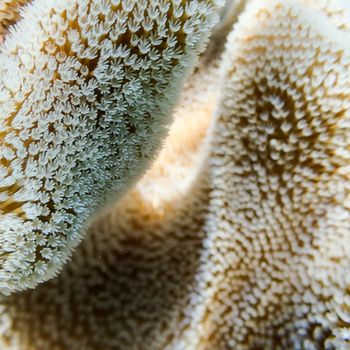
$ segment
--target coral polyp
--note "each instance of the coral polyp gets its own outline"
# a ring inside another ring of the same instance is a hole
[[[9,28],[15,24],[20,20],[21,16],[20,12],[22,8],[30,2],[30,0],[2,0],[0,3],[0,43],[3,41],[8,32]]]
[[[4,41],[0,48],[0,184],[0,291],[4,293],[31,287],[54,276],[67,260],[73,249],[80,241],[87,225],[101,208],[117,197],[140,176],[154,156],[167,132],[167,126],[171,120],[171,112],[186,73],[192,66],[198,53],[203,49],[211,28],[215,25],[217,1],[164,1],[160,0],[60,1],[35,0],[21,9],[21,18],[15,26],[4,31]],[[17,8],[12,10],[14,18],[19,16]]]
[[[221,24],[214,31],[208,49],[184,85],[182,98],[176,108],[175,120],[160,154],[150,169],[130,190],[92,224],[85,238],[57,277],[30,290],[0,297],[0,350],[109,350],[120,349],[169,350],[348,350],[350,346],[350,151],[350,54],[348,39],[350,7],[346,0],[238,0],[227,4]],[[227,29],[234,23],[230,33],[226,38]]]

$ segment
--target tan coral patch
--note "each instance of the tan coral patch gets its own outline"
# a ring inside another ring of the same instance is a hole
[[[31,2],[31,0],[1,0],[0,3],[0,44],[4,39],[9,27],[17,23],[20,18],[20,12],[21,8]]]

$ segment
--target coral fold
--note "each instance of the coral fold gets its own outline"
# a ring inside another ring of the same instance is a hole
[[[186,81],[169,135],[152,167],[135,186],[92,224],[85,238],[57,277],[30,290],[0,298],[0,350],[228,350],[346,350],[350,348],[350,98],[350,59],[349,36],[350,8],[347,1],[329,0],[253,0],[239,2],[241,6],[226,6],[234,12],[224,15],[224,25],[217,27],[207,52],[201,59],[194,73]],[[229,21],[233,23],[240,13],[227,39],[223,54],[219,54]]]

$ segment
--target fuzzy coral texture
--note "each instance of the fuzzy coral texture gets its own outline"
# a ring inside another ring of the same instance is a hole
[[[58,277],[30,290],[0,298],[0,350],[228,350],[345,350],[350,348],[350,156],[349,145],[350,123],[350,59],[349,40],[350,7],[346,0],[253,0],[241,2],[239,19],[228,38],[223,57],[204,57],[193,76],[188,79],[170,134],[157,160],[141,181],[106,214],[97,220]]]
[[[27,7],[23,1],[18,3],[5,1],[0,12],[3,23],[2,33],[5,39],[0,48],[0,183],[0,291],[6,293],[35,286],[57,274],[82,238],[87,226],[106,204],[122,194],[144,171],[161,145],[171,119],[171,112],[186,74],[193,64],[197,55],[203,48],[217,15],[216,8],[220,1],[215,0],[197,1],[130,0],[90,1],[34,0]],[[7,30],[3,28],[16,20],[17,24]]]
[[[12,26],[18,22],[21,18],[20,11],[23,6],[28,4],[31,0],[2,0],[0,3],[0,43],[3,41],[8,32],[8,28]]]

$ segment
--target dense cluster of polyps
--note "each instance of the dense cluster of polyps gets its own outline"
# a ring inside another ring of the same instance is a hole
[[[53,276],[66,260],[79,241],[89,218],[110,199],[119,193],[139,175],[153,156],[166,132],[166,126],[171,119],[169,115],[185,73],[191,66],[196,54],[202,49],[210,29],[214,25],[216,1],[165,1],[161,0],[60,1],[35,0],[23,10],[23,18],[6,38],[0,49],[0,133],[1,137],[0,156],[0,291],[5,292],[30,287]]]
[[[218,113],[211,158],[213,191],[211,197],[212,208],[205,255],[208,262],[203,269],[208,278],[202,293],[209,303],[205,311],[208,332],[206,336],[214,349],[345,349],[349,347],[350,331],[350,295],[349,291],[350,241],[350,178],[349,174],[350,88],[350,51],[342,28],[338,28],[327,14],[332,12],[331,2],[324,13],[315,10],[316,2],[275,1],[263,2],[255,1],[250,3],[229,39],[223,63],[225,72],[222,101]]]
[[[203,234],[202,225],[205,219],[207,203],[207,178],[199,181],[197,175],[205,151],[201,146],[218,94],[218,68],[213,61],[209,67],[203,67],[186,81],[184,94],[176,110],[175,122],[160,155],[150,170],[131,192],[126,195],[109,214],[96,222],[61,272],[59,276],[31,290],[0,299],[0,350],[67,350],[136,349],[155,350],[175,348],[180,349],[192,349],[182,336],[190,315],[185,315],[190,296],[190,286],[193,282],[201,251]]]
[[[15,24],[21,18],[20,11],[22,7],[30,2],[30,0],[2,0],[0,3],[0,43],[2,42],[7,33],[9,28]]]
[[[211,113],[216,89],[222,91],[206,144],[202,149],[197,131],[187,120],[196,112],[180,106],[179,113],[189,113],[177,120],[176,128],[185,130],[184,135],[173,132],[154,168],[108,215],[98,220],[59,276],[35,289],[0,299],[0,348],[7,350],[92,350],[109,349],[175,350],[286,350],[348,350],[350,345],[350,187],[349,183],[350,79],[350,58],[346,22],[350,12],[347,1],[286,0],[250,1],[228,40],[222,63],[223,78],[221,86],[209,59],[207,70],[202,68],[189,81],[196,87],[187,91],[187,98],[203,106],[203,120]],[[200,86],[211,86],[199,96]],[[175,159],[173,176],[169,159]],[[163,191],[156,187],[164,182]],[[192,157],[185,152],[186,148],[192,152]]]

